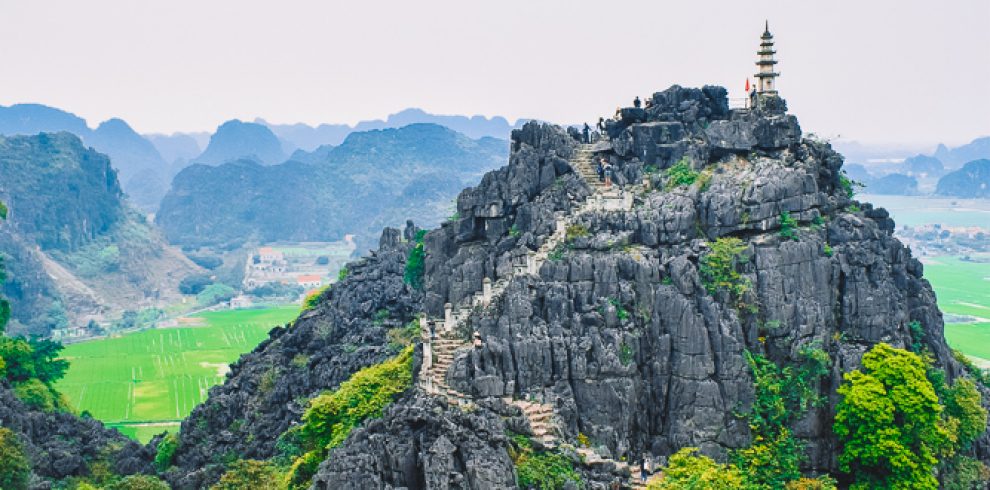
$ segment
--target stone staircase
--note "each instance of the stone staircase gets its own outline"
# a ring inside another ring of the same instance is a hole
[[[552,252],[566,241],[567,228],[583,214],[594,210],[627,210],[632,208],[632,190],[624,191],[615,187],[607,191],[598,179],[593,160],[592,143],[578,146],[570,163],[594,192],[569,215],[558,215],[554,231],[536,251],[528,251],[523,260],[514,264],[510,275],[493,282],[488,278],[483,279],[482,289],[464,300],[457,306],[445,304],[444,319],[431,319],[425,316],[420,317],[421,334],[423,346],[423,361],[417,386],[425,392],[443,397],[452,405],[466,407],[474,406],[471,396],[454,389],[447,384],[446,375],[458,352],[473,347],[472,342],[467,341],[459,328],[477,308],[485,309],[502,296],[511,279],[529,274],[537,274]],[[527,418],[535,439],[547,447],[557,447],[560,441],[561,430],[552,404],[523,400],[517,400],[507,397],[504,401],[519,408]],[[638,469],[623,462],[601,458],[590,448],[578,448],[577,451],[588,465],[612,463],[621,471],[629,471],[632,476],[627,484],[629,488],[646,488],[638,479]]]

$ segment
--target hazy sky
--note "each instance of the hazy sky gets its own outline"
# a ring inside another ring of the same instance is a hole
[[[91,126],[108,117],[121,116],[140,132],[211,130],[226,119],[262,117],[273,122],[348,122],[381,117],[411,106],[437,113],[539,118],[568,123],[595,119],[632,99],[678,83],[682,85],[723,84],[740,97],[745,78],[755,72],[755,53],[765,17],[776,37],[781,76],[777,86],[806,131],[864,141],[908,143],[961,142],[990,133],[990,0],[916,1],[744,1],[705,2],[639,1],[354,1],[142,0],[94,1],[0,0],[0,103],[39,102],[63,108],[88,119]]]

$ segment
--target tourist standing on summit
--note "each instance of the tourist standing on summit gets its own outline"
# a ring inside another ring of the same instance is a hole
[[[599,132],[603,135],[605,134],[606,126],[605,120],[604,117],[600,117],[598,123],[598,128]]]
[[[612,173],[613,171],[612,166],[609,161],[604,158],[602,160],[603,164],[604,182],[605,189],[607,190],[611,188],[612,180]]]
[[[584,143],[587,144],[591,142],[590,137],[590,128],[588,124],[584,123],[583,129],[582,131]]]
[[[637,96],[636,96],[633,102],[635,108],[640,108],[641,106],[641,101],[639,97]]]

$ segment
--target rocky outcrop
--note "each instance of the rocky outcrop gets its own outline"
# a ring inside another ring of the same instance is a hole
[[[660,461],[687,445],[720,459],[751,442],[750,428],[742,416],[753,403],[753,382],[744,353],[758,352],[780,365],[797,363],[803,347],[820,347],[833,359],[831,370],[817,388],[827,403],[808,412],[790,427],[807,445],[809,472],[836,471],[836,446],[830,427],[842,374],[856,368],[863,353],[878,341],[905,348],[913,343],[908,323],[923,325],[923,343],[950,379],[962,374],[944,340],[942,318],[920,264],[892,234],[895,225],[885,210],[851,200],[840,174],[843,160],[828,144],[805,138],[782,99],[762,98],[754,109],[729,111],[723,88],[687,89],[676,86],[652,96],[646,109],[623,109],[618,120],[608,122],[609,140],[593,147],[615,167],[615,183],[633,200],[622,207],[585,206],[602,195],[576,172],[572,162],[587,166],[587,150],[560,128],[533,122],[514,132],[510,162],[458,196],[456,216],[425,236],[425,283],[421,293],[399,287],[404,243],[393,229],[382,235],[382,250],[359,272],[365,283],[352,278],[333,288],[323,303],[240,362],[225,385],[184,424],[180,466],[193,472],[175,480],[181,488],[209,481],[208,470],[200,470],[210,455],[236,449],[241,457],[271,457],[273,434],[298,418],[299,408],[284,408],[287,402],[320,386],[332,387],[357,367],[385,357],[382,336],[366,320],[379,304],[398,304],[404,321],[421,310],[437,326],[448,302],[458,307],[454,330],[441,339],[449,348],[435,362],[446,373],[441,388],[458,397],[428,394],[424,382],[332,451],[314,480],[314,488],[515,488],[505,431],[534,436],[534,444],[553,444],[574,463],[588,489],[628,484],[628,467],[615,464],[649,455]],[[746,247],[738,268],[747,286],[736,298],[723,291],[709,292],[699,265],[716,238],[738,237]],[[284,366],[294,352],[314,352],[321,364],[337,366],[317,382],[295,375],[280,386],[275,400],[243,392],[255,390],[267,366]],[[695,173],[692,185],[670,186],[662,170],[682,161]],[[340,335],[315,344],[306,332],[318,324],[332,325]],[[499,286],[489,302],[464,309],[488,283]],[[256,413],[238,432],[218,430],[252,408]],[[361,338],[360,357],[339,348],[340,342]],[[594,448],[595,464],[573,450],[583,441]],[[530,252],[552,250],[535,270]],[[974,453],[986,460],[988,436],[983,436]],[[535,407],[533,415],[520,412],[520,406]],[[252,445],[240,442],[249,433],[255,437]]]
[[[230,458],[267,459],[277,454],[276,441],[283,432],[299,421],[309,399],[323,391],[333,389],[360,369],[380,362],[396,354],[387,341],[387,329],[405,326],[422,309],[420,295],[403,282],[404,265],[411,243],[399,241],[400,230],[386,229],[381,240],[382,248],[366,257],[348,265],[346,278],[336,283],[326,292],[316,308],[304,312],[291,324],[273,329],[268,339],[233,365],[225,383],[211,389],[209,399],[197,408],[182,424],[180,444],[176,457],[176,466],[165,475],[174,487],[191,489],[209,486],[223,473]]]
[[[90,475],[91,465],[99,460],[108,463],[108,469],[119,475],[143,473],[152,474],[151,461],[154,453],[122,435],[117,430],[108,429],[96,420],[80,418],[72,414],[63,412],[48,413],[30,408],[17,399],[5,380],[0,380],[0,425],[14,432],[26,451],[33,472],[32,488],[48,488],[45,481],[62,480],[69,477]]]
[[[425,395],[410,395],[389,409],[382,419],[372,421],[351,435],[347,445],[333,452],[333,457],[326,460],[313,480],[313,489],[370,488],[504,489],[516,488],[513,464],[507,453],[506,427],[500,418],[489,416],[489,412],[471,413],[449,406],[440,399]]]

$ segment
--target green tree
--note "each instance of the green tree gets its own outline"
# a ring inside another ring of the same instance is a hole
[[[701,258],[699,270],[702,282],[709,293],[714,294],[720,290],[728,291],[738,300],[749,288],[749,284],[737,270],[737,265],[745,259],[743,252],[747,249],[747,245],[739,238],[731,237],[722,237],[709,244],[709,251]]]
[[[31,408],[47,412],[53,412],[59,405],[56,395],[49,386],[34,378],[33,378],[14,385],[14,394],[24,403]]]
[[[665,187],[668,191],[674,188],[682,186],[690,186],[698,179],[699,173],[695,171],[691,168],[691,162],[686,156],[667,169],[666,173],[667,177],[667,181]]]
[[[14,490],[27,489],[31,470],[30,464],[23,447],[16,434],[9,429],[0,427],[0,488]]]
[[[225,284],[219,283],[214,283],[203,289],[197,296],[197,303],[204,306],[213,305],[230,299],[234,296],[236,291],[231,287]]]
[[[414,246],[410,251],[406,262],[404,274],[404,282],[412,287],[416,289],[421,289],[423,285],[423,278],[425,271],[425,259],[424,238],[427,230],[418,230],[416,237],[416,242]]]
[[[840,469],[854,478],[853,489],[890,488],[937,489],[938,483],[933,472],[939,456],[950,453],[954,436],[942,421],[943,410],[932,384],[926,377],[926,364],[919,355],[880,342],[862,357],[862,369],[846,373],[838,391],[842,399],[838,405],[833,429],[842,447],[839,457]]]
[[[798,240],[799,238],[797,228],[798,224],[797,220],[790,215],[788,211],[783,211],[780,215],[780,230],[779,235],[783,238],[789,240]]]
[[[169,485],[156,477],[145,475],[130,475],[106,487],[109,490],[170,490]]]
[[[649,484],[648,490],[734,490],[745,487],[743,477],[735,466],[719,464],[706,456],[696,454],[699,449],[688,447],[680,450],[670,457],[667,467],[663,470],[664,478],[657,482]]]
[[[239,490],[243,489],[270,490],[279,490],[283,488],[280,472],[274,464],[268,462],[255,460],[239,460],[232,463],[217,483],[210,487],[210,490]]]
[[[154,465],[159,472],[163,472],[172,466],[175,454],[178,448],[179,440],[177,434],[167,433],[159,442],[156,449],[156,454],[154,460]]]

